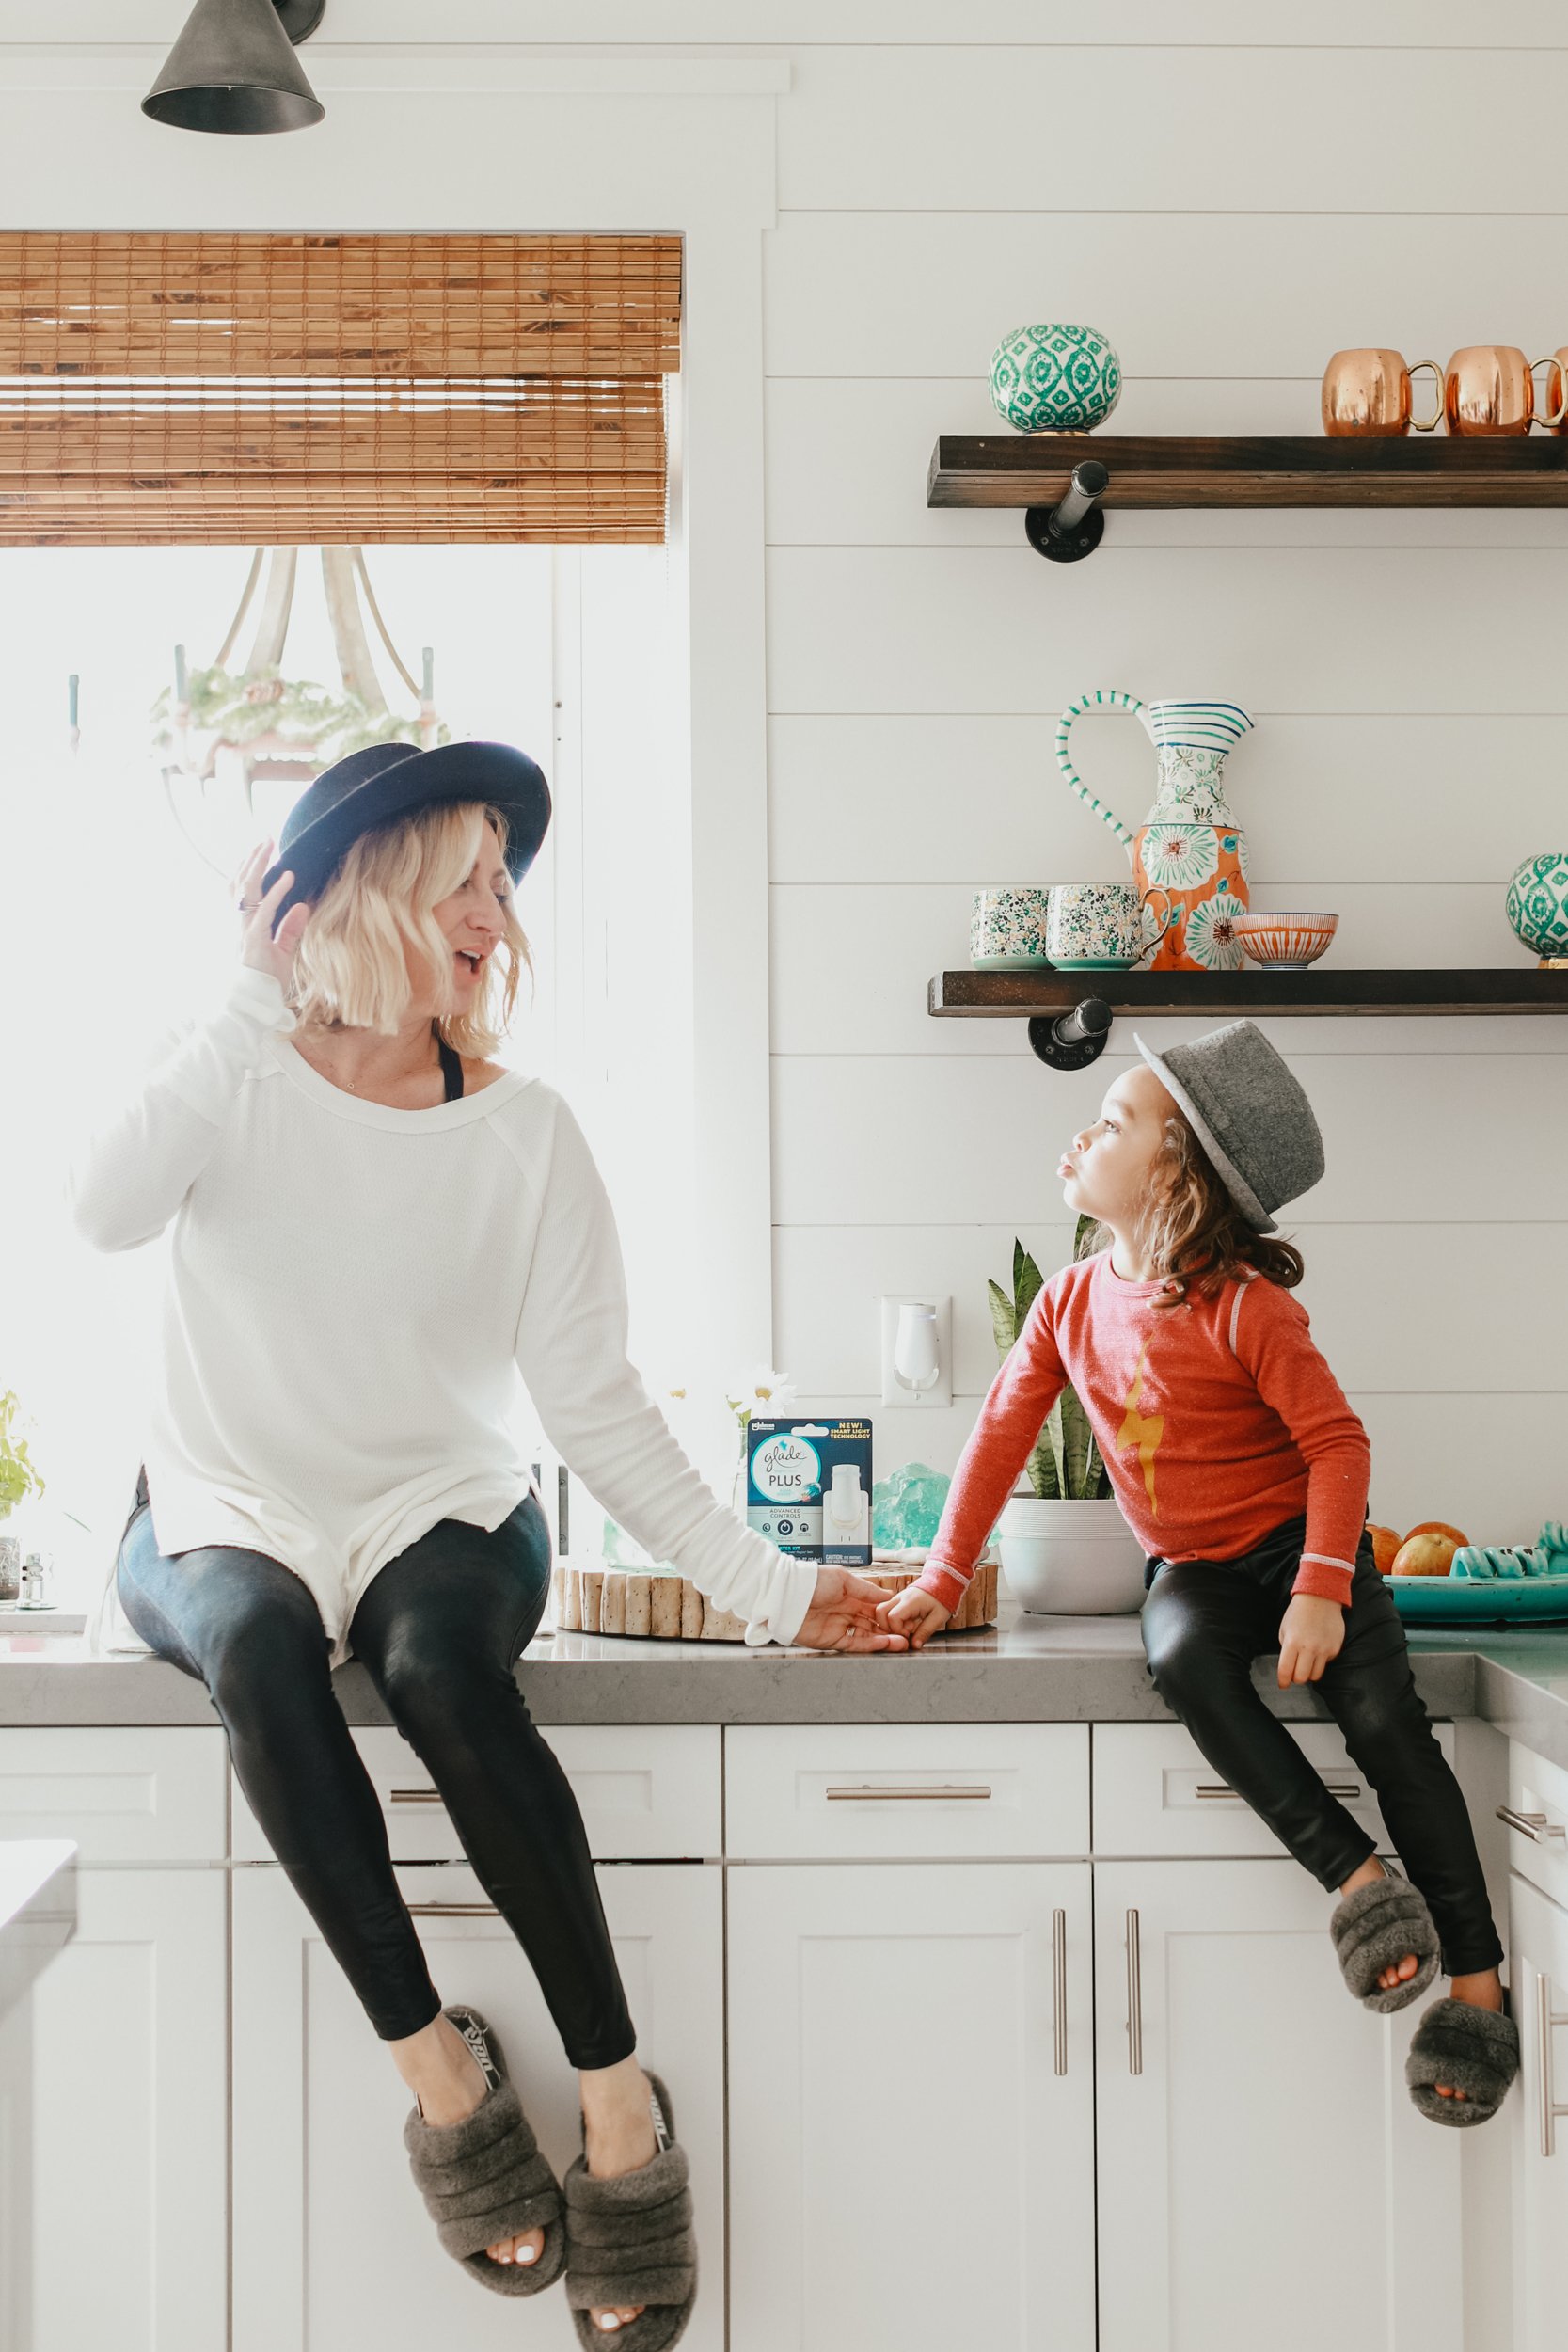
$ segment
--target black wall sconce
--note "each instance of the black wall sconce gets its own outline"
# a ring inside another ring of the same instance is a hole
[[[322,20],[326,0],[198,0],[140,109],[152,119],[188,130],[232,135],[270,134],[308,127],[323,119],[325,112],[293,56],[294,47],[313,34]]]

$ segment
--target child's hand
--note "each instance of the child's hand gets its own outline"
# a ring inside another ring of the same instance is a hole
[[[912,1583],[899,1595],[881,1603],[877,1612],[879,1619],[889,1632],[906,1636],[911,1648],[920,1648],[931,1634],[940,1632],[947,1623],[950,1613],[935,1596]]]
[[[1280,1653],[1277,1673],[1278,1686],[1283,1689],[1294,1683],[1316,1681],[1342,1646],[1344,1636],[1344,1610],[1339,1603],[1306,1593],[1292,1596],[1279,1628]]]

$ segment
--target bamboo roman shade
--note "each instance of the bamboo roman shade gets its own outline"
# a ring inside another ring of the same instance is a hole
[[[677,236],[384,236],[0,232],[0,543],[84,545],[662,540],[666,501],[665,376],[679,368],[681,246]]]

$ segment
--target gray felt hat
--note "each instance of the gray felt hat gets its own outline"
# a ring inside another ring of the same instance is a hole
[[[1157,1054],[1134,1034],[1139,1053],[1179,1103],[1216,1172],[1250,1226],[1265,1234],[1276,1230],[1273,1213],[1316,1184],[1325,1170],[1322,1133],[1305,1091],[1281,1057],[1251,1020],[1237,1020],[1190,1042]]]

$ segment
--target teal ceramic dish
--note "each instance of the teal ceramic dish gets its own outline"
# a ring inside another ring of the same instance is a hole
[[[1468,1627],[1568,1623],[1568,1576],[1564,1575],[1477,1578],[1386,1576],[1383,1580],[1405,1623],[1459,1630]]]

